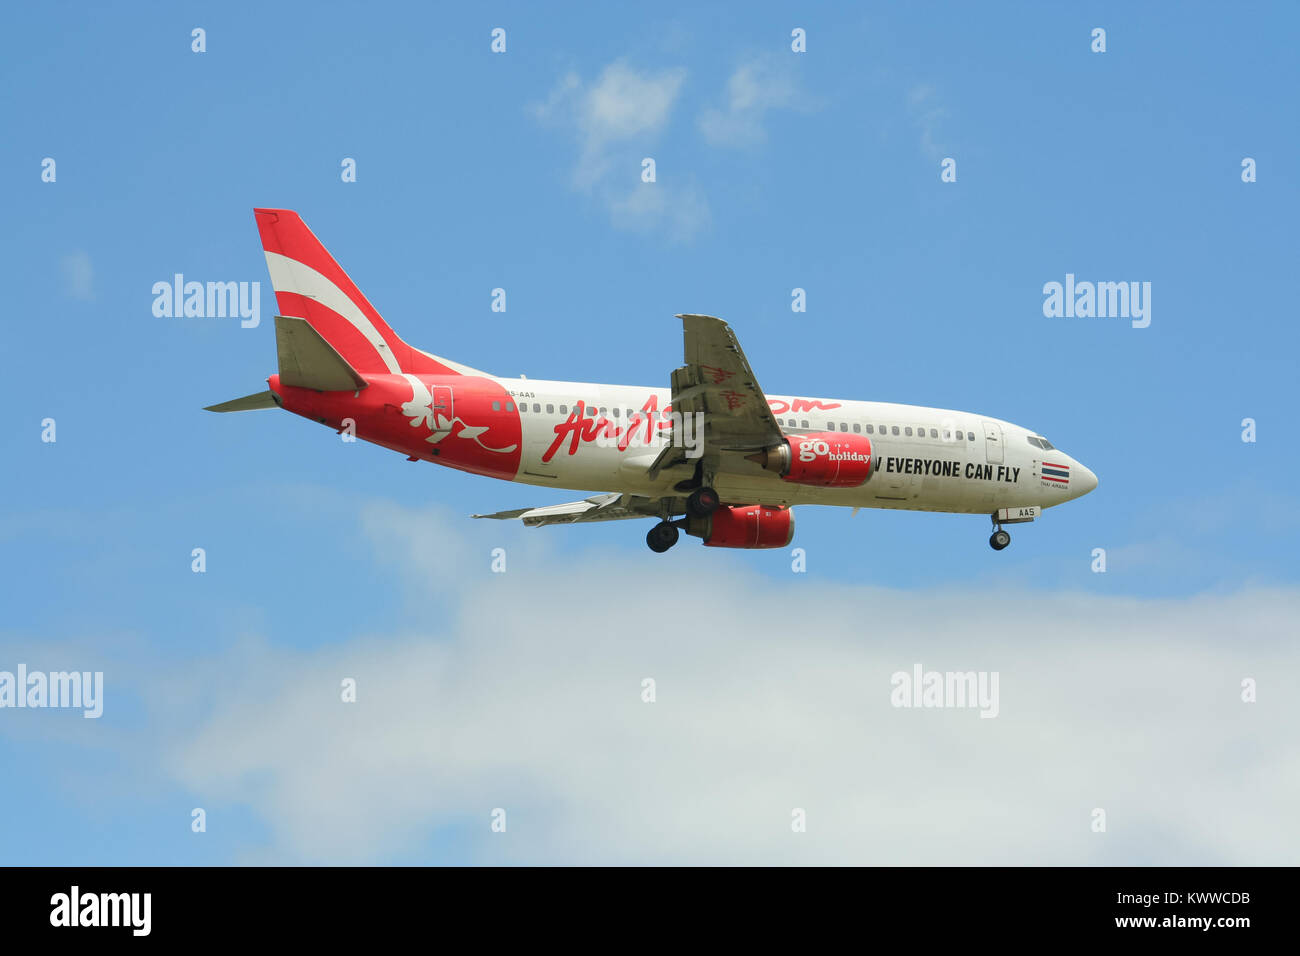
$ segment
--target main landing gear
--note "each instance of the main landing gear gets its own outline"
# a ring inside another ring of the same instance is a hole
[[[679,528],[669,521],[665,520],[653,526],[647,534],[646,538],[648,547],[657,554],[665,552],[675,545],[679,538]]]
[[[664,553],[677,543],[680,533],[679,529],[687,524],[687,519],[680,519],[675,522],[666,518],[648,532],[646,537],[648,548],[657,553]],[[702,485],[691,492],[686,501],[686,511],[690,518],[703,519],[714,513],[721,505],[718,493],[711,486]]]

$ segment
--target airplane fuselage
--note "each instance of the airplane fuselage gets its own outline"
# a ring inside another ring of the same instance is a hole
[[[369,387],[354,394],[282,387],[273,375],[270,385],[287,409],[415,458],[500,479],[561,489],[614,492],[652,497],[669,496],[693,468],[693,457],[650,478],[647,469],[667,441],[691,442],[690,427],[671,420],[671,391],[661,388],[477,376],[372,376]],[[1091,491],[1097,481],[1090,471],[1059,449],[1041,447],[1036,433],[1010,422],[966,412],[890,403],[768,395],[768,403],[788,438],[824,433],[865,436],[871,445],[871,475],[859,487],[821,487],[792,483],[737,454],[714,479],[723,502],[787,506],[806,504],[965,513],[991,513],[1003,508],[1050,507]]]

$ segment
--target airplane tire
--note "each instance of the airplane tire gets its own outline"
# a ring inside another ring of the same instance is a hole
[[[664,520],[651,528],[646,537],[648,547],[657,554],[665,552],[675,545],[679,538],[679,531],[676,526]]]
[[[989,543],[994,550],[1000,551],[1006,548],[1010,543],[1011,539],[1009,533],[1003,530],[997,530],[990,536]]]
[[[712,487],[704,486],[694,490],[688,497],[686,505],[688,513],[694,518],[703,518],[712,514],[720,505],[720,499],[716,491]]]

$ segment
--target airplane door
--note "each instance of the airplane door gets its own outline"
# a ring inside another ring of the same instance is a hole
[[[984,421],[983,426],[986,442],[986,462],[991,463],[1002,463],[1004,459],[1002,435],[1000,426],[994,422]]]
[[[432,389],[432,407],[434,414],[434,430],[450,427],[450,423],[455,418],[452,391],[451,386],[441,385],[435,385]]]

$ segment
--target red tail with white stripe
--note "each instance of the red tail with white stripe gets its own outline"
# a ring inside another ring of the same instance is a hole
[[[483,373],[409,346],[389,326],[297,214],[293,210],[259,208],[254,211],[280,313],[285,316],[304,318],[360,375],[411,373],[451,375]]]

